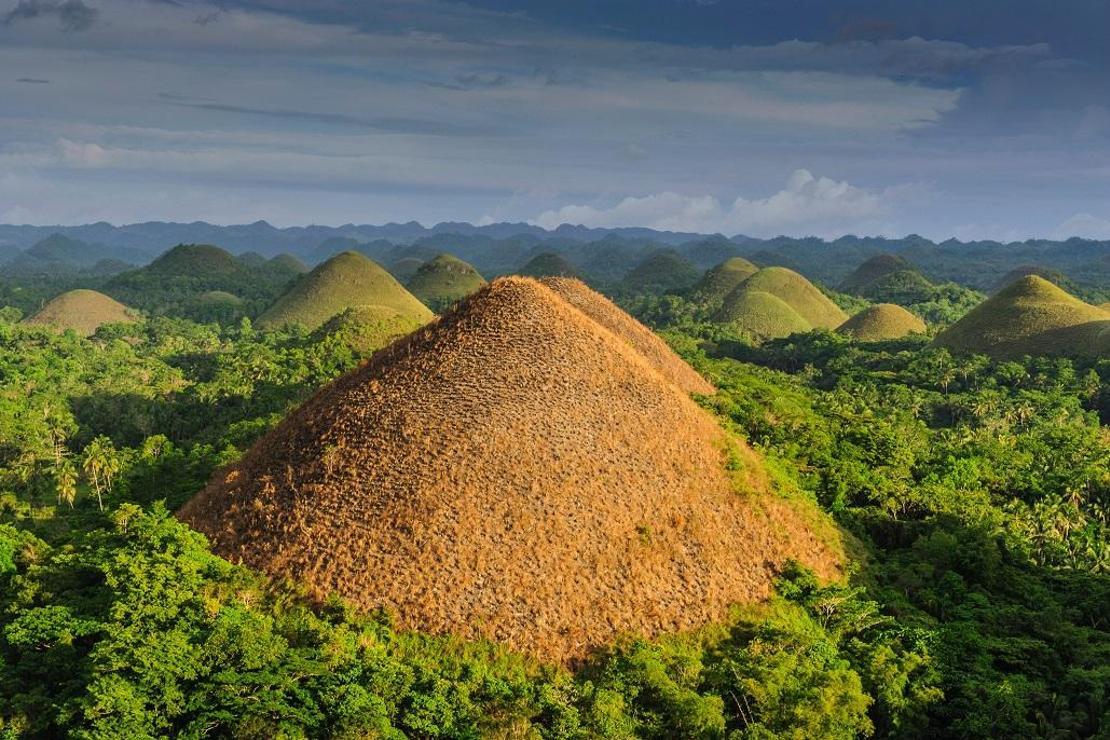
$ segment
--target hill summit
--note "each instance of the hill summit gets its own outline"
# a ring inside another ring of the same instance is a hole
[[[904,308],[895,304],[884,303],[871,306],[856,314],[841,325],[836,331],[863,341],[878,341],[902,338],[913,333],[924,333],[927,329],[926,324],[918,317]]]
[[[687,393],[712,394],[716,389],[671,350],[661,338],[601,294],[591,289],[580,280],[560,277],[547,277],[540,281],[587,316],[632,346],[662,375]]]
[[[316,329],[334,316],[349,308],[365,305],[376,305],[394,309],[403,316],[426,322],[432,318],[431,312],[381,267],[360,253],[349,251],[337,254],[302,277],[283,295],[259,317],[256,323],[263,328],[290,325],[301,325],[309,329]]]
[[[841,283],[840,290],[849,293],[858,294],[874,283],[895,273],[907,270],[914,270],[913,266],[902,256],[890,254],[879,254],[868,259],[861,264]]]
[[[699,301],[710,304],[717,305],[733,290],[759,270],[757,266],[743,257],[732,257],[708,270],[702,278],[693,288],[693,294]]]
[[[800,505],[764,493],[764,471],[753,451],[728,438],[709,415],[657,372],[636,350],[534,279],[502,277],[485,287],[432,324],[376,353],[365,365],[322,389],[257,443],[182,509],[179,516],[209,537],[217,553],[276,575],[299,578],[319,597],[335,591],[365,608],[394,610],[402,628],[496,640],[545,660],[568,663],[624,633],[651,635],[690,628],[724,617],[730,605],[769,596],[775,567],[797,558],[827,577],[836,574],[837,546],[811,528],[818,520]],[[725,450],[731,448],[742,472],[726,473]]]
[[[468,263],[449,254],[440,254],[419,267],[407,284],[410,292],[433,311],[440,312],[459,300],[471,294],[487,283],[479,272]]]
[[[542,252],[531,258],[519,271],[520,275],[539,278],[546,277],[562,277],[575,278],[580,276],[574,265],[564,255],[554,252]]]
[[[25,320],[25,324],[51,326],[61,330],[71,329],[81,336],[91,336],[103,324],[135,321],[137,317],[131,309],[98,291],[82,289],[76,289],[59,295],[47,303],[36,313]]]
[[[1110,352],[1110,312],[1083,302],[1040,276],[1027,274],[984,301],[965,316],[936,337],[934,344],[961,353],[980,353],[1002,358],[1030,355],[1082,355],[1095,356]]]
[[[180,276],[198,279],[213,278],[245,277],[249,275],[249,268],[229,252],[217,246],[198,244],[183,244],[172,248],[155,259],[141,271],[150,274]]]

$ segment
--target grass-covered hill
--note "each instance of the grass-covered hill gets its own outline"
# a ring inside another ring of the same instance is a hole
[[[62,294],[51,300],[36,313],[25,320],[25,324],[47,326],[62,330],[70,329],[83,336],[93,335],[102,324],[128,322],[136,320],[137,314],[127,307],[100,292],[84,289],[75,289]]]
[[[836,331],[862,341],[878,341],[902,338],[910,334],[927,332],[926,324],[918,317],[899,305],[886,303],[871,306],[854,315],[841,325]]]
[[[538,278],[547,277],[566,277],[571,278],[580,277],[578,269],[564,256],[555,252],[543,252],[534,256],[517,271],[519,275]]]
[[[407,283],[408,290],[434,312],[441,312],[459,300],[473,293],[487,283],[482,276],[472,265],[449,254],[441,254],[422,265]]]
[[[290,275],[298,275],[306,273],[310,270],[301,259],[286,253],[282,253],[271,258],[267,263],[268,268],[274,271],[284,273]]]
[[[743,300],[745,293],[760,292],[772,295],[788,306],[812,328],[836,328],[848,318],[847,314],[807,279],[795,271],[782,267],[766,267],[751,275],[732,291],[724,300],[715,320],[724,323],[742,321],[749,303]]]
[[[243,299],[248,314],[260,309],[282,290],[291,277],[291,273],[271,267],[269,262],[253,269],[222,248],[211,245],[180,245],[167,251],[146,266],[114,276],[105,283],[104,292],[126,303],[156,314],[187,315],[199,296],[210,291],[226,292]]]
[[[356,306],[377,305],[394,309],[404,316],[425,322],[431,319],[432,313],[382,267],[360,253],[354,252],[342,252],[323,263],[301,278],[271,306],[259,316],[256,323],[263,328],[299,325],[309,329],[315,329],[343,311]]]
[[[622,286],[627,291],[641,293],[681,293],[694,285],[701,276],[700,271],[694,265],[672,249],[661,249],[650,254],[623,277]]]
[[[862,291],[873,283],[895,273],[906,270],[914,270],[913,266],[903,256],[888,254],[879,254],[868,259],[861,264],[841,283],[840,290],[849,294],[863,295]]]
[[[1014,282],[982,303],[935,338],[934,344],[962,354],[985,354],[995,357],[1020,357],[1026,355],[1098,356],[1110,352],[1110,313],[1098,307],[1087,304],[1037,275],[1027,275]]]
[[[717,323],[727,324],[731,329],[758,340],[785,337],[793,334],[812,330],[813,326],[807,321],[789,304],[774,294],[760,290],[738,290],[731,294],[713,317]]]
[[[742,257],[732,257],[706,271],[704,275],[694,286],[691,292],[693,299],[706,305],[715,307],[720,305],[724,298],[745,280],[755,274],[759,269],[755,264]]]
[[[411,280],[418,270],[427,261],[416,257],[404,257],[390,263],[388,269],[391,274],[400,282],[404,284]]]
[[[1042,278],[1066,291],[1071,291],[1074,285],[1064,273],[1053,269],[1035,265],[1021,265],[1009,271],[995,283],[990,290],[992,294],[1000,291],[1022,278],[1032,275]]]
[[[404,314],[395,308],[379,305],[362,305],[348,308],[330,319],[317,329],[312,338],[320,341],[326,337],[337,338],[363,355],[367,355],[387,345],[397,338],[410,333],[424,325],[424,319]]]

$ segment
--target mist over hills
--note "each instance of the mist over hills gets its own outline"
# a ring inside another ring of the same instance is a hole
[[[107,259],[106,265],[144,265],[177,244],[214,244],[236,253],[253,252],[269,258],[286,252],[313,266],[342,251],[358,251],[386,266],[414,258],[425,261],[444,251],[470,263],[487,277],[516,272],[539,254],[557,254],[579,269],[583,275],[602,283],[620,280],[653,253],[667,248],[702,271],[733,257],[745,257],[759,266],[787,266],[828,285],[841,284],[862,261],[885,254],[909,261],[930,280],[954,282],[988,292],[1015,268],[1030,265],[1064,274],[1079,286],[1100,287],[1110,284],[1110,242],[1075,238],[1064,241],[1035,240],[1007,243],[991,241],[963,242],[951,239],[938,243],[913,234],[901,238],[845,236],[830,241],[813,237],[777,237],[768,239],[662,231],[645,228],[594,228],[566,225],[550,230],[526,223],[473,224],[448,221],[427,227],[415,222],[365,225],[275,227],[263,220],[250,224],[222,226],[202,222],[186,223],[150,222],[117,226],[102,222],[77,226],[34,226],[0,225],[0,272],[7,275],[60,270],[87,270]]]

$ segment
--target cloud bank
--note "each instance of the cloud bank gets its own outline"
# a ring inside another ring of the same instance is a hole
[[[893,200],[888,193],[871,191],[825,177],[816,176],[806,169],[799,169],[791,174],[782,190],[764,198],[750,199],[738,197],[729,205],[724,205],[714,196],[686,196],[671,192],[625,198],[608,209],[585,205],[571,205],[542,213],[531,222],[546,229],[565,223],[602,227],[646,226],[660,230],[771,236],[787,233],[823,236],[833,236],[878,223],[892,212]]]

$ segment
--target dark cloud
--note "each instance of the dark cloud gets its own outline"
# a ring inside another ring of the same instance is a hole
[[[160,97],[172,105],[207,111],[311,122],[339,126],[370,129],[386,133],[392,133],[437,136],[479,136],[497,133],[492,127],[476,126],[439,121],[396,117],[363,117],[343,114],[287,109],[260,108],[213,102],[194,102],[169,93],[159,93]]]
[[[67,0],[60,2],[49,0],[20,0],[19,4],[4,17],[4,25],[12,25],[22,21],[52,16],[58,19],[62,29],[66,31],[83,31],[91,27],[96,21],[99,15],[99,10],[86,4],[81,0]]]
[[[47,79],[25,77],[19,78],[15,81],[19,83],[30,84],[49,84],[53,81]]]
[[[510,84],[509,78],[502,74],[494,75],[467,74],[456,76],[452,82],[434,82],[428,83],[430,86],[445,89],[464,91],[499,88]]]

